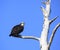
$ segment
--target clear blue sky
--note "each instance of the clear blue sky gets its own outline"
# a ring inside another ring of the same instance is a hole
[[[9,37],[9,35],[11,31],[12,27],[18,24],[23,21],[25,22],[25,28],[22,34],[22,35],[26,35],[27,37],[27,35],[31,36],[35,36],[40,37],[40,34],[42,30],[43,20],[43,15],[41,10],[40,7],[40,6],[44,5],[40,2],[43,0],[0,0],[0,50],[40,50],[39,42],[34,40],[24,39],[17,38],[11,37]],[[50,27],[50,29],[49,33],[50,31],[49,35],[51,35],[53,28],[60,22],[60,0],[52,0],[51,3],[51,13],[49,19],[51,19],[55,17],[55,16],[59,16],[55,21],[55,22],[52,23]],[[60,28],[59,28],[56,33],[52,44],[50,49],[53,50],[59,50],[60,48]]]

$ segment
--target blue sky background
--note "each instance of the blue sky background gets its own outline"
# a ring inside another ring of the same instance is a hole
[[[0,50],[40,50],[39,42],[35,40],[23,39],[11,37],[9,37],[9,35],[11,31],[12,27],[18,24],[23,21],[25,22],[25,28],[22,34],[22,35],[26,35],[27,37],[27,35],[31,36],[35,36],[40,37],[41,31],[42,31],[43,19],[43,15],[41,10],[40,7],[40,6],[44,5],[40,2],[43,0],[0,0]],[[55,17],[55,16],[59,16],[51,25],[50,28],[49,38],[51,34],[53,29],[54,29],[54,28],[60,21],[60,0],[52,0],[51,3],[51,13],[49,19],[51,19]],[[50,50],[59,50],[60,48],[60,28],[57,29],[59,30],[57,30],[52,44]]]

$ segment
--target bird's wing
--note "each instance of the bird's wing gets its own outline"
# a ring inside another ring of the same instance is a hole
[[[13,27],[11,33],[17,33],[18,31],[19,26],[17,25]]]

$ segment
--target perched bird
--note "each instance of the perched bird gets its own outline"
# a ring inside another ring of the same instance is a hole
[[[17,25],[12,28],[11,33],[9,36],[20,37],[21,39],[21,35],[19,35],[22,31],[23,33],[24,27],[24,22],[21,22],[21,23]]]

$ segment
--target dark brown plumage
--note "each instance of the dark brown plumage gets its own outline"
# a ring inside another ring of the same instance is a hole
[[[23,33],[24,27],[24,23],[22,22],[21,24],[17,25],[12,28],[11,33],[9,36],[20,37],[21,39],[21,35],[19,35],[22,31]]]

